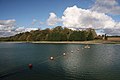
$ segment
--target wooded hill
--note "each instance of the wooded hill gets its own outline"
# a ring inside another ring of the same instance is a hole
[[[52,29],[47,28],[43,30],[36,30],[28,32],[20,33],[13,36],[8,37],[4,37],[0,38],[0,41],[82,41],[95,40],[93,39],[97,36],[95,30],[90,28],[85,30],[79,31],[81,30],[73,30],[66,28],[60,27],[62,26],[58,26]]]

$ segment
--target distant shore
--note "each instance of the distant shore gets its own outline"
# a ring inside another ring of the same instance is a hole
[[[120,41],[116,41],[102,40],[94,40],[92,41],[12,41],[8,42],[10,41],[6,42],[0,42],[1,43],[34,43],[35,44],[40,43],[44,43],[45,44],[46,43],[51,44],[49,43],[57,44],[61,44],[59,43],[64,44],[64,43],[69,44],[120,44]]]
[[[53,43],[57,44],[61,43],[62,44],[63,43],[64,45],[64,43],[68,44],[66,43],[71,44],[99,44],[101,43],[97,43],[93,41],[36,41],[34,42],[30,42],[33,43]]]
[[[34,41],[30,43],[57,43],[55,44],[59,43],[63,43],[74,44],[120,44],[120,42],[110,41],[98,40],[95,40],[91,41]]]

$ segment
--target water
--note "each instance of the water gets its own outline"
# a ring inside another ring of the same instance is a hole
[[[90,45],[91,48],[89,49],[81,49],[86,45],[76,44],[41,44],[21,43],[0,43],[0,80],[120,80],[120,45],[110,44],[98,44]],[[31,64],[29,63],[33,64],[33,68],[31,69],[28,68],[28,64]],[[49,60],[50,56],[54,56],[56,58],[53,60]],[[66,56],[61,55],[65,52],[66,54]]]

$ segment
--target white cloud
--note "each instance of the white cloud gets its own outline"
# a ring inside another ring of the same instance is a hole
[[[115,14],[120,15],[120,6],[118,4],[117,0],[96,0],[95,4],[92,6],[91,10],[93,11],[97,11],[103,13]]]
[[[0,37],[4,37],[11,36],[15,35],[15,32],[13,31],[8,32],[10,31],[0,31]]]
[[[117,22],[115,27],[116,29],[120,29],[120,22]]]
[[[70,27],[81,28],[92,28],[96,29],[107,28],[114,28],[115,24],[115,22],[112,18],[108,16],[103,13],[99,13],[95,11],[91,11],[87,9],[87,10],[79,8],[76,6],[72,6],[74,7],[69,7],[65,10],[63,14],[64,14],[62,17],[63,21],[63,25],[66,27]]]
[[[78,28],[76,29],[81,28],[88,28],[99,29],[103,29],[104,31],[104,33],[112,34],[116,34],[118,33],[119,35],[120,29],[120,22],[116,22],[112,19],[113,18],[109,16],[104,13],[100,13],[96,11],[92,11],[89,9],[83,9],[76,7],[78,6],[75,6],[71,7],[67,7],[67,8],[64,12],[62,18],[63,22],[63,26],[70,28],[76,28],[74,29]]]
[[[14,30],[15,26],[16,20],[12,19],[8,20],[0,20],[0,37],[9,36],[14,35],[13,28]]]
[[[101,29],[104,30],[104,33],[115,34],[119,33],[117,34],[119,34],[120,28],[120,22],[116,22],[112,19],[113,18],[107,15],[107,14],[96,11],[89,9],[85,9],[79,8],[76,6],[72,6],[74,7],[67,7],[63,13],[63,17],[62,15],[61,19],[57,17],[55,13],[50,13],[50,15],[48,19],[47,20],[47,24],[51,26],[53,26],[57,24],[57,23],[61,21],[64,27],[67,27],[74,30],[76,29],[85,28],[91,28],[99,30]],[[106,0],[102,2],[98,0],[96,2],[96,4],[100,3],[98,4],[109,6],[107,7],[112,6],[114,6],[119,7],[115,5],[119,4],[114,0],[109,2]]]
[[[11,25],[15,24],[16,20],[12,19],[8,20],[0,20],[0,25]]]
[[[0,20],[0,37],[3,37],[12,36],[19,33],[23,32],[27,32],[28,30],[28,32],[32,30],[37,30],[39,28],[30,28],[20,27],[16,28],[15,23],[16,25],[16,20],[12,19],[8,20]]]
[[[55,13],[50,13],[50,15],[48,19],[47,20],[47,25],[51,26],[55,26],[57,23],[61,21],[61,19],[57,17]]]
[[[16,21],[13,19],[9,20],[0,20],[0,31],[5,31],[12,30],[14,28]]]
[[[110,35],[119,35],[120,37],[120,22],[116,22],[116,24],[114,28],[110,29],[105,29],[104,32]]]
[[[38,30],[38,28],[25,28],[25,32],[30,32],[32,30]]]
[[[32,30],[38,30],[38,28],[27,28],[23,27],[19,27],[15,29],[15,31],[18,35],[18,33],[26,32],[30,32]]]
[[[17,32],[25,32],[25,28],[23,27],[19,27],[14,30]]]

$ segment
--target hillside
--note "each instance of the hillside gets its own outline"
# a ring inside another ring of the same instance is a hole
[[[81,31],[68,29],[69,28],[64,28],[60,26],[58,26],[52,29],[47,28],[47,29],[42,30],[38,30],[27,32],[22,33],[14,35],[15,36],[5,37],[0,38],[0,41],[84,41],[95,40],[93,39],[97,36],[95,30],[93,29],[89,29]]]

